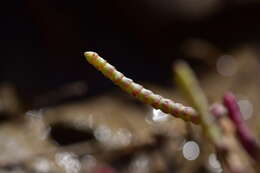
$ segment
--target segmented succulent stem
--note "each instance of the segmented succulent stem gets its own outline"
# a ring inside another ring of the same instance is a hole
[[[228,116],[234,124],[235,125],[238,137],[242,145],[251,157],[258,161],[260,160],[259,156],[260,150],[259,144],[247,126],[245,122],[242,117],[239,106],[237,103],[235,96],[230,92],[229,92],[224,95],[223,102],[226,107],[228,111]]]
[[[200,86],[198,81],[195,75],[191,69],[187,64],[183,62],[179,62],[178,64],[174,66],[174,69],[176,77],[176,81],[177,83],[186,95],[187,99],[190,103],[196,110],[197,111],[200,118],[200,123],[204,131],[213,143],[218,143],[220,135],[220,131],[219,129],[214,122],[213,117],[210,112],[207,99],[203,91]]]
[[[120,88],[136,98],[142,102],[150,105],[156,109],[159,109],[165,113],[167,113],[179,118],[180,118],[186,121],[190,121],[196,124],[200,123],[199,122],[198,116],[196,111],[192,108],[191,107],[187,107],[179,103],[176,103],[169,99],[163,98],[162,96],[155,94],[151,91],[136,83],[132,80],[126,77],[113,66],[110,64],[104,59],[100,57],[97,53],[93,52],[85,52],[84,54],[88,62],[94,66],[94,67],[100,71],[116,85],[120,87]]]

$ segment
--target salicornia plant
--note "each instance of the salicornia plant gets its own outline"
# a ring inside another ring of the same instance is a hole
[[[100,57],[97,53],[93,52],[85,52],[85,56],[88,62],[94,66],[94,67],[100,71],[115,84],[128,93],[135,97],[142,102],[150,105],[156,109],[159,109],[164,112],[180,118],[186,121],[190,121],[196,124],[200,123],[199,122],[199,119],[197,113],[193,108],[185,106],[179,103],[176,103],[169,99],[163,98],[162,96],[155,94],[151,91],[136,83],[132,80],[126,77],[113,66],[110,64],[104,59]]]
[[[193,107],[189,107],[165,98],[157,94],[155,94],[151,91],[136,83],[132,80],[126,77],[113,66],[94,52],[85,52],[85,56],[88,62],[101,72],[115,84],[128,93],[142,102],[171,115],[175,117],[183,119],[184,121],[191,122],[195,124],[200,124],[204,133],[212,144],[213,144],[220,159],[222,161],[229,172],[234,173],[249,171],[246,165],[239,166],[231,160],[235,157],[237,157],[237,152],[233,150],[233,146],[221,140],[224,136],[225,138],[236,135],[224,132],[223,127],[217,123],[215,121],[214,117],[218,117],[227,115],[232,120],[230,126],[234,125],[238,135],[238,140],[234,137],[234,143],[239,140],[242,144],[244,148],[256,161],[259,160],[259,155],[260,147],[249,131],[245,124],[241,119],[241,114],[238,106],[233,96],[227,93],[224,97],[224,105],[213,106],[210,108],[206,96],[200,87],[195,75],[189,66],[185,63],[178,63],[174,68],[177,83],[184,92]]]

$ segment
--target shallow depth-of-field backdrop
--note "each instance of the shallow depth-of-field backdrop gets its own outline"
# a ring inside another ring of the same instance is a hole
[[[195,72],[210,104],[221,103],[224,92],[231,91],[235,94],[244,120],[256,140],[260,138],[260,93],[259,63],[260,53],[260,2],[256,0],[134,0],[80,0],[76,1],[60,0],[11,0],[2,2],[0,16],[0,42],[1,52],[0,75],[0,172],[7,173],[163,173],[179,172],[212,173],[223,172],[226,168],[222,166],[212,145],[199,127],[170,116],[139,102],[116,87],[84,59],[84,51],[95,51],[127,76],[163,96],[188,105],[189,103],[177,88],[173,79],[174,63],[180,60],[186,61]],[[237,168],[248,168],[248,172],[258,170],[256,161],[242,149],[242,144],[235,144],[245,162],[235,157],[228,160]]]

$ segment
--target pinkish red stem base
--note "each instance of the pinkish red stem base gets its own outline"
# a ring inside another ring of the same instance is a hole
[[[229,92],[224,95],[223,102],[228,111],[228,116],[234,124],[236,128],[237,134],[240,141],[240,142],[243,146],[250,156],[256,160],[260,159],[259,157],[260,149],[256,141],[256,140],[251,133],[249,129],[242,118],[242,116],[238,105],[235,96],[230,92]]]

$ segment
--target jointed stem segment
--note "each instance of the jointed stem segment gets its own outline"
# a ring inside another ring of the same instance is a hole
[[[220,131],[219,129],[214,122],[213,117],[209,111],[208,106],[209,105],[207,99],[198,82],[195,75],[191,69],[186,63],[182,62],[181,62],[174,66],[174,69],[177,83],[184,92],[185,93],[187,98],[190,103],[197,111],[200,117],[201,123],[202,128],[206,134],[207,137],[216,145],[219,141],[220,135]]]
[[[151,91],[136,83],[132,80],[124,76],[121,72],[117,71],[115,67],[111,65],[105,60],[98,55],[97,53],[93,52],[85,52],[85,56],[88,62],[94,66],[94,67],[100,71],[115,84],[128,93],[132,95],[138,99],[142,102],[150,105],[156,109],[159,109],[164,112],[180,118],[186,121],[190,121],[196,124],[200,123],[199,122],[199,119],[197,113],[193,108],[184,106],[184,105],[177,103],[176,103],[169,99],[163,98],[162,96],[155,94]]]

